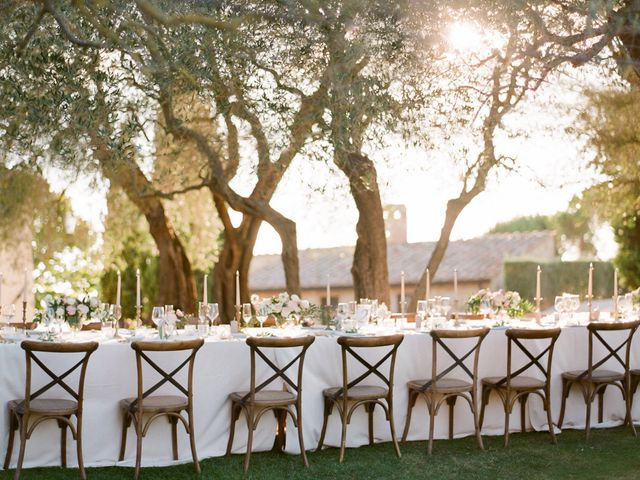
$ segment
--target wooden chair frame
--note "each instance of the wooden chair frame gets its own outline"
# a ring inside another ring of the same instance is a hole
[[[321,434],[316,451],[320,451],[323,445],[329,417],[335,404],[340,415],[342,427],[339,462],[343,462],[345,457],[347,426],[350,422],[353,413],[359,406],[363,405],[368,415],[369,444],[373,446],[373,415],[376,404],[381,406],[390,425],[391,436],[396,455],[400,458],[401,454],[396,436],[393,409],[393,394],[395,366],[397,351],[404,338],[402,334],[372,337],[338,337],[338,343],[341,347],[343,386],[330,396],[324,395],[324,416]],[[359,400],[349,400],[349,390],[362,382],[371,375],[375,375],[386,385],[387,393],[383,402],[381,398],[364,398]],[[364,359],[355,350],[375,347],[392,347],[373,365]],[[353,381],[349,381],[348,366],[348,355],[354,358],[368,370]],[[385,375],[379,369],[390,358],[389,374]],[[349,407],[349,401],[354,403]]]
[[[298,431],[298,439],[303,463],[305,467],[309,467],[304,445],[302,422],[302,381],[305,356],[308,349],[315,340],[314,336],[291,338],[250,337],[245,341],[250,348],[251,376],[249,392],[237,401],[232,398],[231,423],[226,455],[230,455],[232,450],[235,431],[235,425],[240,416],[240,413],[244,411],[248,429],[247,449],[243,465],[244,471],[248,471],[252,451],[253,435],[262,416],[269,411],[273,412],[278,423],[278,428],[273,450],[280,451],[284,449],[286,442],[286,416],[289,415]],[[295,395],[294,403],[280,404],[256,403],[256,393],[263,391],[277,379],[284,381],[283,388],[289,388]],[[263,349],[300,348],[300,352],[281,369],[264,354]],[[266,380],[256,386],[256,360],[258,356],[274,373]],[[298,364],[297,381],[293,381],[285,372]]]
[[[534,394],[541,398],[546,413],[549,430],[553,443],[557,443],[552,417],[550,384],[553,355],[555,344],[561,333],[561,329],[558,327],[545,329],[523,329],[511,328],[504,331],[508,339],[507,350],[507,375],[495,383],[482,381],[482,399],[480,417],[480,429],[483,425],[485,409],[492,391],[496,392],[500,398],[503,405],[505,415],[504,430],[504,446],[508,447],[509,437],[509,426],[510,416],[517,400],[520,404],[520,415],[521,431],[525,432],[525,408],[529,395]],[[544,386],[540,388],[534,384],[513,387],[513,380],[532,368],[536,367],[542,374],[544,378]],[[546,340],[550,341],[541,352],[535,356],[531,351],[522,341]],[[513,365],[513,345],[517,346],[519,351],[525,354],[528,360],[525,364],[514,370]],[[546,366],[540,364],[546,356]]]
[[[573,385],[577,385],[582,393],[586,406],[586,418],[585,423],[586,439],[589,440],[591,435],[591,405],[597,394],[598,398],[598,423],[603,422],[604,396],[606,388],[610,385],[619,389],[625,402],[626,410],[625,423],[629,423],[633,436],[637,435],[634,424],[631,420],[631,398],[630,355],[633,337],[640,324],[640,320],[621,322],[593,322],[588,325],[588,368],[575,378],[569,378],[565,372],[562,376],[562,401],[560,414],[557,427],[562,428],[565,413],[566,401]],[[594,373],[612,357],[624,368],[623,379],[602,379],[594,378]],[[601,334],[601,332],[621,331],[628,330],[628,334],[625,340],[616,347],[612,347]],[[605,347],[608,353],[594,363],[594,338]],[[625,349],[625,359],[620,358],[619,351]]]
[[[409,397],[407,415],[402,440],[406,441],[410,427],[413,408],[419,396],[424,396],[430,419],[427,453],[432,454],[435,418],[441,406],[445,401],[449,407],[449,438],[452,439],[454,430],[453,414],[456,401],[458,397],[463,398],[469,405],[473,415],[476,438],[479,447],[484,450],[482,439],[480,432],[476,405],[477,391],[477,374],[480,349],[483,341],[491,329],[484,327],[483,328],[442,330],[432,330],[430,334],[432,338],[432,367],[431,378],[418,389],[409,387]],[[461,369],[471,379],[471,391],[439,388],[438,382],[444,380],[446,376],[457,368]],[[452,351],[443,339],[452,340],[466,339],[477,338],[476,343],[464,355],[458,356]],[[453,361],[448,367],[438,373],[438,347],[442,348]],[[468,368],[465,362],[473,354],[473,361],[472,369]]]
[[[82,425],[85,377],[89,359],[99,346],[97,342],[75,343],[46,343],[26,340],[21,343],[21,349],[25,350],[26,364],[25,393],[24,400],[9,403],[10,431],[4,466],[5,471],[9,468],[13,449],[15,432],[19,430],[20,438],[20,446],[14,479],[19,479],[24,459],[27,441],[40,423],[49,420],[56,420],[61,432],[60,442],[62,467],[66,467],[66,450],[67,428],[71,431],[72,437],[76,441],[79,473],[82,480],[86,478],[83,460],[82,447]],[[59,386],[72,397],[76,404],[75,408],[68,409],[63,413],[53,411],[49,412],[38,411],[33,413],[31,403],[55,386]],[[61,374],[55,374],[35,353],[74,354],[84,354],[80,360]],[[52,380],[34,392],[32,390],[32,361]],[[77,390],[68,385],[65,379],[80,368]],[[76,416],[76,423],[75,428],[71,420],[71,416]],[[30,426],[29,421],[33,415],[35,419]]]
[[[163,416],[167,418],[171,426],[173,459],[178,461],[177,428],[178,421],[182,423],[189,437],[192,456],[196,473],[201,472],[196,450],[193,409],[193,374],[196,355],[204,343],[204,339],[199,339],[165,342],[152,342],[144,341],[132,342],[131,347],[136,352],[137,382],[137,396],[132,403],[122,403],[123,421],[119,462],[125,458],[127,430],[133,423],[136,435],[136,458],[134,478],[138,479],[140,474],[142,450],[142,440],[146,435],[151,424],[157,419]],[[186,408],[174,408],[160,409],[152,414],[145,422],[143,417],[146,412],[144,402],[148,398],[161,387],[167,383],[173,386],[186,397],[187,404]],[[148,356],[146,352],[171,352],[191,350],[190,354],[176,367],[168,373],[160,367]],[[143,368],[143,360],[163,377],[151,387],[144,389]],[[174,378],[184,367],[188,367],[187,389]],[[181,413],[186,409],[187,419]]]

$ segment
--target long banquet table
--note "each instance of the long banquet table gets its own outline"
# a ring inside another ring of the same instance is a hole
[[[100,347],[90,360],[86,378],[83,433],[84,461],[87,466],[133,465],[135,458],[135,442],[133,428],[129,428],[127,451],[123,462],[117,462],[121,427],[119,400],[136,395],[135,357],[129,343],[102,339]],[[200,459],[225,454],[230,418],[229,392],[248,390],[250,376],[249,349],[242,337],[229,340],[207,339],[197,358],[194,376],[194,408],[197,449]],[[311,330],[318,336],[306,355],[303,379],[303,422],[305,449],[314,449],[319,438],[323,417],[323,389],[341,384],[341,357],[336,335],[318,330]],[[431,369],[431,337],[427,334],[407,331],[398,352],[395,377],[394,406],[397,434],[401,435],[406,417],[408,380],[428,377]],[[561,371],[587,368],[587,330],[584,326],[564,327],[557,343],[553,364],[552,402],[553,418],[557,420],[560,408]],[[18,343],[0,344],[0,404],[3,409],[3,428],[0,437],[0,452],[5,453],[8,439],[7,401],[24,396],[25,356]],[[24,467],[59,465],[59,430],[55,421],[40,424],[28,442]],[[505,375],[506,345],[505,327],[494,327],[485,340],[480,354],[479,377]],[[172,463],[169,423],[161,419],[152,425],[143,443],[143,466],[160,466]],[[621,424],[624,417],[624,404],[617,389],[608,388],[605,395],[604,427]],[[502,434],[504,417],[500,400],[492,396],[486,412],[482,433],[486,435]],[[364,409],[358,409],[349,426],[347,447],[355,447],[368,443],[367,418]],[[569,399],[563,428],[584,428],[585,410],[582,397],[576,390]],[[265,415],[254,435],[254,452],[272,448],[276,424],[272,415]],[[408,440],[424,440],[428,433],[428,420],[424,400],[417,400]],[[455,410],[455,438],[474,434],[472,418],[466,402],[457,402]],[[529,426],[536,430],[547,430],[546,417],[539,399],[533,395],[528,402],[526,419]],[[390,431],[382,410],[377,407],[374,420],[376,442],[390,441]],[[329,422],[325,445],[338,447],[340,440],[339,416],[335,410]],[[237,425],[233,453],[244,453],[246,446],[246,424],[242,416]],[[444,408],[436,418],[435,438],[446,438],[448,434],[448,412]],[[300,453],[295,428],[288,418],[286,449],[287,453]],[[187,435],[178,430],[180,462],[191,460]],[[283,367],[296,354],[292,351],[272,350],[271,357],[277,364]],[[75,444],[69,435],[67,450],[69,465],[76,465]],[[159,363],[168,367],[176,363],[175,353],[164,355]],[[511,423],[512,431],[520,430],[519,413],[516,406]],[[632,349],[632,367],[640,366],[640,348]],[[97,333],[78,333],[76,340],[100,339]],[[266,379],[269,371],[263,363],[258,376]],[[155,372],[148,368],[144,374],[153,381]],[[58,356],[53,365],[61,369],[65,368]],[[371,351],[364,356],[372,359],[380,353]],[[603,366],[616,368],[615,359]],[[617,344],[624,338],[621,334],[615,333]],[[12,467],[17,458],[17,444],[12,459]],[[603,353],[604,349],[597,345],[596,352]],[[354,359],[354,374],[359,372]],[[159,393],[172,390],[166,386]],[[638,418],[638,406],[633,417]],[[515,355],[517,361],[525,360]]]

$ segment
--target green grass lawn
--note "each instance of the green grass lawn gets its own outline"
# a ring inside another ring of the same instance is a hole
[[[344,464],[338,464],[338,449],[330,448],[318,453],[309,453],[310,468],[304,468],[298,456],[270,453],[257,453],[252,456],[252,463],[247,478],[344,479],[430,478],[437,479],[481,479],[492,478],[513,480],[518,478],[535,479],[640,479],[640,438],[633,438],[628,428],[594,430],[591,442],[585,443],[583,431],[565,430],[559,437],[558,445],[552,445],[547,433],[512,434],[509,449],[502,448],[502,437],[484,437],[486,452],[478,451],[473,438],[436,441],[432,457],[426,455],[426,442],[412,442],[401,444],[402,458],[396,459],[390,442],[348,450]],[[191,464],[162,468],[143,468],[141,478],[146,480],[159,479],[186,479],[203,478],[229,479],[242,478],[242,455],[234,455],[230,458],[220,457],[201,461],[203,472],[201,478],[195,475]],[[63,480],[77,478],[77,470],[54,468],[24,470],[22,479]],[[88,468],[88,478],[99,480],[121,480],[133,477],[133,468]],[[11,478],[11,472],[3,472],[2,478]]]

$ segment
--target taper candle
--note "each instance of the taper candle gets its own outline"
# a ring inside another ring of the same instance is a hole
[[[118,269],[117,274],[117,282],[116,301],[116,305],[119,306],[121,305],[121,273]]]
[[[540,265],[537,266],[536,277],[536,301],[538,301],[541,297],[541,269]]]
[[[454,298],[457,299],[458,295],[458,274],[457,269],[458,268],[454,269]]]
[[[240,282],[239,271],[236,271],[236,305],[240,305]]]
[[[207,286],[208,280],[208,275],[206,274],[204,274],[203,285],[203,302],[206,306],[208,303],[208,290]]]
[[[405,301],[405,274],[403,270],[401,273],[401,296],[400,300],[401,306],[400,304],[401,310],[401,314],[404,315]]]
[[[24,280],[22,300],[24,304],[27,300],[27,289],[28,285],[27,274],[27,269],[24,269]]]
[[[0,310],[2,307],[2,290],[3,278],[3,274],[4,273],[0,272]]]
[[[430,297],[430,273],[429,268],[427,268],[426,273],[426,298],[424,299],[428,300]]]
[[[591,299],[593,294],[593,265],[591,262],[589,266],[588,279],[588,298]]]
[[[330,278],[330,274],[327,274],[326,296],[326,305],[329,306],[331,305],[331,293]]]
[[[140,275],[140,271],[138,268],[136,271],[136,307],[142,306],[141,305],[141,292]]]

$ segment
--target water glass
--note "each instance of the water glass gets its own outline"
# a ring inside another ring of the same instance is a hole
[[[211,325],[215,325],[219,322],[217,321],[219,314],[219,308],[217,303],[209,303],[208,306],[208,311],[207,316],[209,321]]]
[[[249,326],[252,316],[252,308],[250,303],[244,303],[242,306],[242,317],[244,324],[245,328]]]
[[[164,319],[165,315],[165,311],[164,307],[160,306],[154,306],[152,310],[152,320],[155,326],[158,327],[159,323]]]

